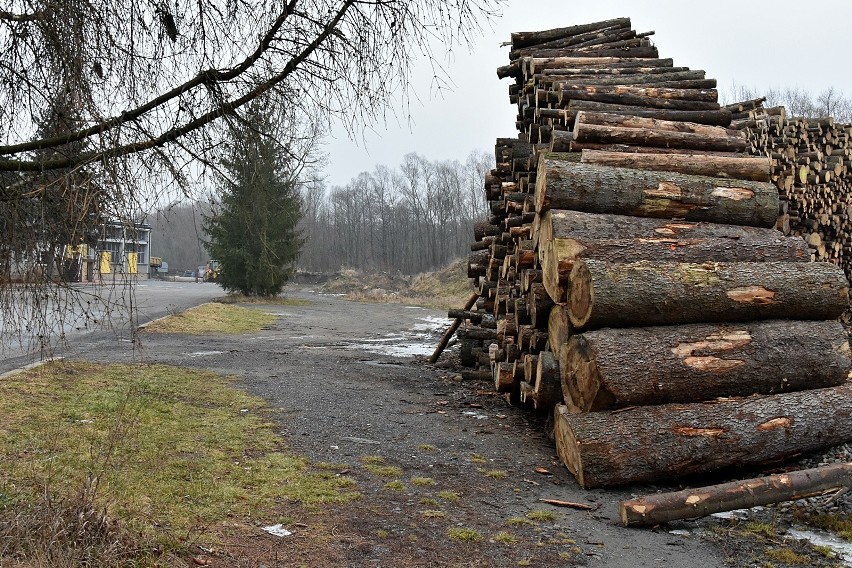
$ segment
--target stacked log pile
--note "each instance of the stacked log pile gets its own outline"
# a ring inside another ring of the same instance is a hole
[[[648,37],[632,30],[627,18],[541,32],[512,34],[510,64],[497,70],[500,77],[514,78],[509,98],[518,108],[518,139],[497,139],[496,166],[485,179],[492,218],[477,226],[468,269],[480,297],[474,310],[450,315],[469,321],[465,329],[467,360],[479,364],[512,402],[555,414],[556,450],[584,487],[604,486],[704,472],[735,465],[766,463],[851,439],[850,352],[845,332],[836,319],[848,305],[848,283],[842,270],[831,264],[813,262],[807,241],[775,231],[781,202],[775,183],[782,179],[776,157],[760,150],[773,136],[758,136],[758,117],[718,105],[714,79],[660,57]],[[784,120],[783,112],[764,113]]]
[[[778,228],[787,235],[801,236],[808,244],[813,259],[837,264],[843,268],[848,278],[852,279],[852,125],[834,123],[834,118],[787,118],[783,107],[765,108],[763,98],[727,106],[738,119],[732,125],[748,134],[750,154],[770,157],[772,164],[772,179],[780,190],[781,206]]]

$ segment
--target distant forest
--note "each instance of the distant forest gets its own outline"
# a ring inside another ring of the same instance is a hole
[[[302,270],[328,272],[349,268],[416,274],[443,266],[455,259],[469,254],[473,222],[486,218],[488,213],[484,193],[484,176],[494,165],[494,155],[481,151],[471,152],[465,161],[432,161],[415,153],[407,154],[397,169],[381,165],[371,172],[362,172],[345,185],[328,187],[319,179],[307,184],[302,189],[303,202],[302,237],[306,240],[297,266]],[[203,216],[210,211],[209,203],[176,204],[152,216],[152,254],[163,258],[172,270],[190,270],[208,260],[209,254],[204,247]]]

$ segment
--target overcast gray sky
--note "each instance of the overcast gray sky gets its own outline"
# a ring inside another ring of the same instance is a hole
[[[768,0],[696,2],[691,0],[509,0],[503,11],[503,16],[484,26],[483,33],[469,50],[458,47],[445,68],[454,85],[452,92],[432,93],[430,68],[415,69],[412,89],[420,98],[410,101],[410,123],[390,118],[388,125],[376,125],[356,142],[349,139],[343,130],[335,130],[326,147],[328,157],[327,177],[329,185],[343,185],[362,171],[371,171],[378,163],[396,167],[407,152],[417,152],[431,159],[465,159],[472,149],[493,150],[495,138],[517,136],[514,124],[516,109],[508,102],[509,79],[497,80],[495,68],[508,62],[508,47],[499,47],[515,31],[533,31],[629,16],[636,32],[656,31],[652,38],[662,57],[674,58],[675,65],[705,70],[708,77],[717,79],[720,90],[730,89],[734,83],[758,88],[789,87],[805,88],[815,93],[832,86],[852,97],[852,48],[849,43],[852,32],[852,0],[822,0],[813,3],[785,0]]]

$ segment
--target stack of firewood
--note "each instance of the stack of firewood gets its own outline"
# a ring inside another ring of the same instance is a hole
[[[514,78],[509,99],[518,105],[518,139],[499,139],[495,147],[497,166],[485,179],[492,217],[477,227],[468,270],[480,296],[474,311],[450,314],[466,320],[468,360],[487,364],[496,388],[517,403],[555,414],[555,436],[559,455],[584,487],[652,480],[738,465],[762,463],[852,439],[852,387],[843,386],[850,369],[849,347],[843,328],[835,320],[848,304],[848,283],[842,271],[829,263],[812,263],[807,242],[775,231],[781,202],[773,179],[779,176],[774,156],[754,154],[773,137],[771,127],[759,134],[758,101],[750,108],[723,108],[718,104],[714,81],[659,56],[646,37],[631,30],[628,18],[543,32],[513,34],[509,65],[498,70],[498,76]],[[784,118],[783,112],[769,109],[761,115]]]
[[[750,141],[749,153],[769,157],[772,162],[772,179],[780,190],[782,201],[778,229],[788,235],[800,236],[806,240],[814,260],[826,261],[842,266],[848,278],[852,279],[852,125],[836,124],[833,118],[787,118],[782,108],[764,108],[762,99],[731,105],[742,118],[736,125],[746,132]]]

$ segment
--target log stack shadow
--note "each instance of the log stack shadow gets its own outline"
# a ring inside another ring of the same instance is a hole
[[[851,357],[846,332],[836,319],[848,308],[848,266],[840,267],[848,243],[829,228],[849,226],[846,196],[835,207],[826,188],[852,188],[840,174],[828,180],[825,168],[847,172],[849,130],[824,123],[787,120],[783,109],[763,109],[761,100],[720,107],[713,78],[660,57],[648,34],[635,32],[627,18],[512,36],[509,65],[498,69],[498,77],[514,79],[508,94],[517,108],[518,137],[496,140],[496,167],[485,178],[492,217],[476,227],[468,271],[480,296],[473,310],[449,314],[468,321],[461,331],[463,361],[487,376],[514,403],[553,414],[557,454],[584,488],[643,482],[740,466],[765,464],[852,440],[852,386],[847,382]],[[826,252],[798,235],[813,217]]]

